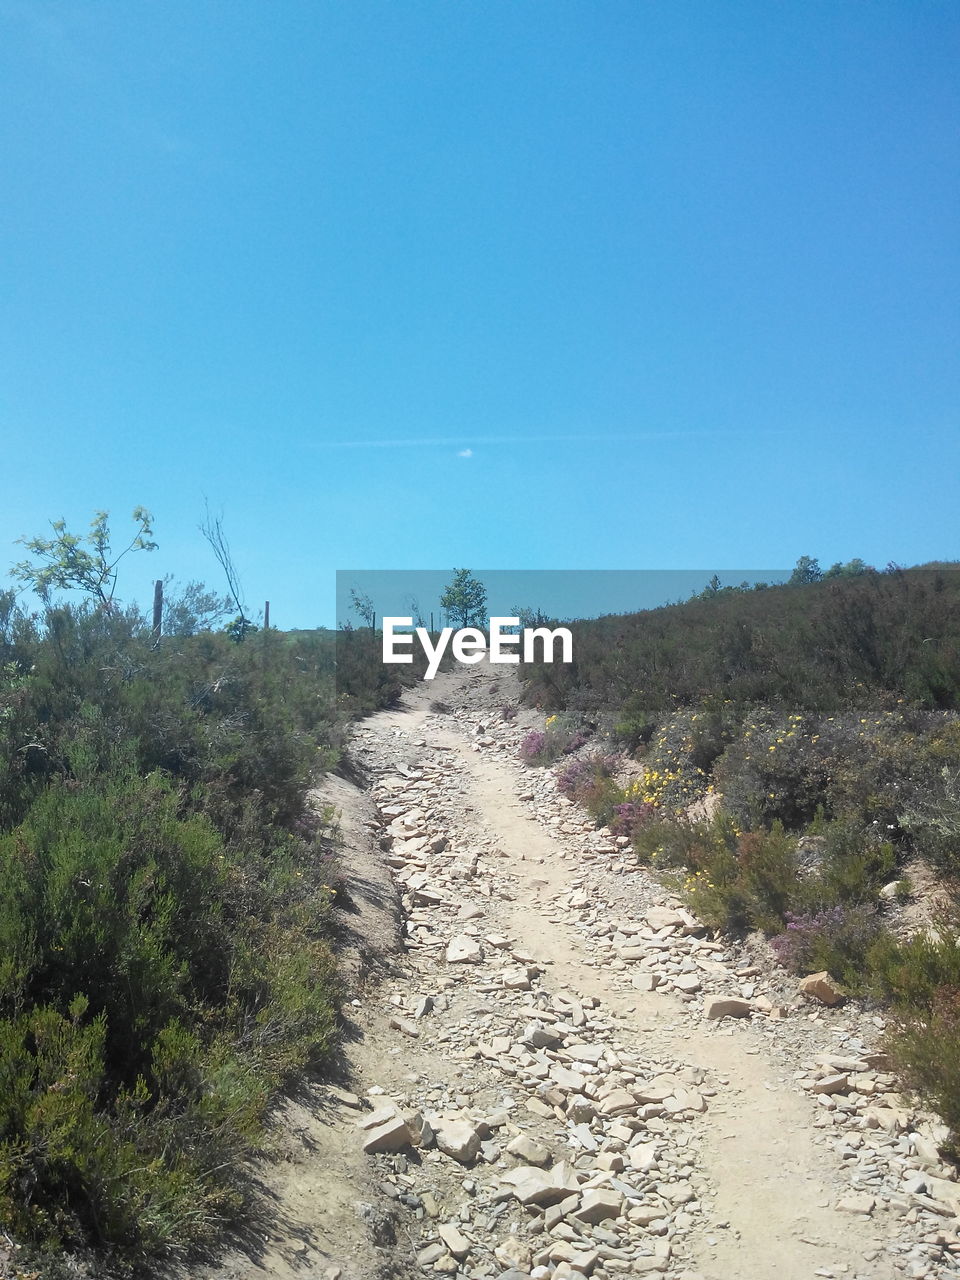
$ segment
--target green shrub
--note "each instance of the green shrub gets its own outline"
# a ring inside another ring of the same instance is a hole
[[[697,824],[701,833],[701,842],[687,850],[690,873],[682,882],[682,894],[693,912],[710,927],[736,932],[755,926],[769,932],[779,930],[790,903],[791,893],[796,883],[794,844],[777,824],[770,832],[739,833],[727,817],[720,815],[708,823]]]
[[[886,1047],[906,1083],[920,1095],[924,1102],[938,1113],[955,1134],[960,1132],[960,988],[949,986],[935,992],[928,1009],[921,1015],[916,1012],[902,1013],[895,1027],[886,1037]]]
[[[265,1107],[280,1085],[330,1050],[336,1019],[332,956],[324,937],[330,896],[319,880],[325,864],[291,838],[280,840],[268,861],[257,848],[226,844],[207,817],[179,815],[180,796],[167,780],[128,775],[97,786],[59,783],[45,789],[20,827],[0,840],[0,1208],[14,1228],[38,1239],[93,1239],[150,1250],[205,1241],[243,1203],[240,1159],[256,1147]]]
[[[878,996],[893,1003],[898,1009],[930,1012],[938,991],[947,988],[960,988],[960,940],[954,922],[947,920],[932,930],[922,930],[905,940],[897,940],[886,934],[872,949],[868,958],[873,989]]]

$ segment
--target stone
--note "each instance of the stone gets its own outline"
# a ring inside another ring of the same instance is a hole
[[[805,977],[800,981],[798,989],[801,994],[809,996],[828,1006],[834,1006],[843,1002],[845,998],[843,990],[827,971],[822,971]]]
[[[941,1163],[938,1148],[934,1142],[918,1133],[913,1132],[909,1134],[910,1145],[917,1160],[926,1167],[937,1169]]]
[[[680,1205],[689,1203],[696,1198],[693,1188],[686,1181],[673,1184],[667,1184],[657,1187],[660,1194],[672,1204]]]
[[[434,1133],[431,1123],[418,1111],[404,1111],[403,1118],[409,1131],[412,1145],[418,1148],[427,1148],[431,1146],[434,1140]]]
[[[411,1145],[411,1134],[404,1120],[398,1115],[394,1115],[367,1131],[362,1144],[363,1151],[368,1154],[399,1151]]]
[[[721,1019],[725,1017],[748,1017],[752,1011],[750,1003],[742,999],[731,997],[713,997],[706,1001],[704,1009],[705,1017],[712,1020]]]
[[[548,1027],[535,1023],[526,1026],[522,1039],[523,1043],[532,1048],[555,1048],[563,1043],[563,1038],[560,1032],[552,1027]]]
[[[639,1143],[627,1149],[626,1153],[631,1169],[641,1172],[648,1172],[657,1166],[656,1149],[653,1143]]]
[[[453,1223],[447,1223],[438,1225],[437,1233],[453,1257],[462,1260],[468,1255],[471,1249],[471,1243]]]
[[[622,1088],[615,1088],[599,1103],[599,1111],[604,1116],[611,1117],[638,1110],[638,1102],[633,1094]]]
[[[446,959],[448,963],[479,963],[483,957],[482,947],[477,939],[467,934],[459,934],[451,938],[446,948]]]
[[[947,1179],[927,1174],[926,1179],[928,1196],[933,1200],[947,1206],[949,1211],[960,1217],[960,1183]]]
[[[443,1118],[433,1121],[434,1136],[437,1148],[451,1158],[462,1164],[469,1164],[476,1160],[480,1152],[481,1139],[474,1125],[464,1120]]]
[[[649,925],[655,930],[666,928],[677,928],[684,925],[685,921],[677,911],[667,907],[655,906],[647,910],[645,917]]]
[[[446,1254],[446,1249],[444,1245],[437,1243],[433,1243],[420,1250],[417,1254],[417,1260],[419,1265],[424,1268],[430,1268]]]
[[[811,1086],[811,1093],[829,1095],[849,1092],[849,1080],[847,1074],[834,1074],[818,1080]]]
[[[582,1249],[574,1252],[568,1261],[571,1270],[585,1276],[590,1276],[600,1257],[599,1252],[595,1249]]]
[[[580,1093],[586,1086],[586,1079],[582,1074],[555,1062],[550,1069],[550,1076],[561,1089]]]
[[[582,1094],[577,1094],[570,1097],[566,1104],[566,1111],[568,1119],[575,1125],[588,1124],[593,1120],[597,1113],[596,1104]]]
[[[598,1187],[585,1190],[580,1205],[571,1215],[572,1219],[586,1225],[595,1225],[607,1219],[618,1217],[623,1203],[622,1194],[610,1188]]]
[[[564,1162],[547,1171],[531,1166],[522,1166],[501,1175],[501,1181],[511,1187],[516,1198],[521,1204],[545,1206],[556,1204],[580,1189],[575,1172]]]
[[[665,1212],[662,1206],[654,1205],[639,1204],[631,1207],[628,1211],[628,1220],[643,1227],[647,1227],[652,1223],[663,1217]]]
[[[334,1086],[327,1086],[326,1091],[329,1096],[342,1105],[354,1110],[360,1110],[362,1106],[362,1102],[358,1095],[350,1091]]]
[[[562,1056],[572,1061],[596,1064],[602,1060],[605,1050],[602,1044],[594,1043],[576,1043],[568,1044],[561,1052]]]
[[[599,1145],[597,1139],[591,1131],[588,1123],[581,1123],[572,1126],[569,1131],[570,1136],[582,1147],[587,1151],[593,1152],[597,1150]]]
[[[696,994],[701,988],[701,982],[699,977],[695,974],[682,974],[673,979],[673,985],[679,991],[685,994]]]
[[[521,1272],[529,1272],[532,1260],[532,1254],[529,1245],[513,1236],[508,1236],[494,1251],[494,1256],[505,1266]]]
[[[534,1165],[542,1168],[547,1166],[551,1160],[551,1153],[546,1147],[524,1135],[520,1134],[506,1145],[507,1152],[528,1165]]]
[[[863,1116],[868,1129],[880,1130],[893,1135],[903,1132],[908,1128],[910,1118],[907,1112],[896,1108],[881,1106],[872,1106],[864,1109]]]
[[[876,1203],[874,1197],[865,1193],[851,1193],[839,1200],[835,1206],[838,1211],[854,1214],[868,1216],[873,1212]]]

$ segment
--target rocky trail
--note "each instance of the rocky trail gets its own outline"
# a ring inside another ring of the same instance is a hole
[[[204,1275],[214,1280],[319,1276],[332,1280],[441,1275],[512,1280],[578,1280],[650,1275],[689,1280],[948,1277],[960,1275],[960,1185],[937,1151],[943,1128],[899,1095],[877,1047],[883,1019],[855,1002],[831,1007],[803,994],[763,951],[714,939],[624,848],[559,794],[549,771],[526,769],[516,757],[530,717],[505,721],[499,707],[517,694],[502,669],[482,665],[447,674],[405,695],[402,708],[367,719],[356,731],[352,755],[370,783],[365,792],[337,780],[323,794],[343,811],[354,994],[342,1086],[321,1085],[284,1111],[280,1157],[264,1174],[264,1194],[277,1211],[256,1239]]]

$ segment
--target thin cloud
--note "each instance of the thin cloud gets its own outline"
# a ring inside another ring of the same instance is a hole
[[[724,431],[690,430],[683,431],[641,432],[603,435],[583,433],[574,434],[508,435],[469,438],[469,444],[465,437],[414,437],[383,439],[315,440],[310,442],[314,447],[336,449],[379,449],[466,446],[457,456],[472,456],[470,445],[515,445],[557,443],[620,443],[693,438],[725,438],[741,436],[775,436],[788,434],[782,431],[767,430]]]
[[[469,447],[458,451],[457,456],[463,458],[472,458],[473,454],[473,450]]]

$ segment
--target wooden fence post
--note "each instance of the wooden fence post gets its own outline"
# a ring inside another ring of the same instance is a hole
[[[163,598],[163,580],[155,580],[153,607],[153,618],[152,637],[154,644],[159,643],[162,632]]]

